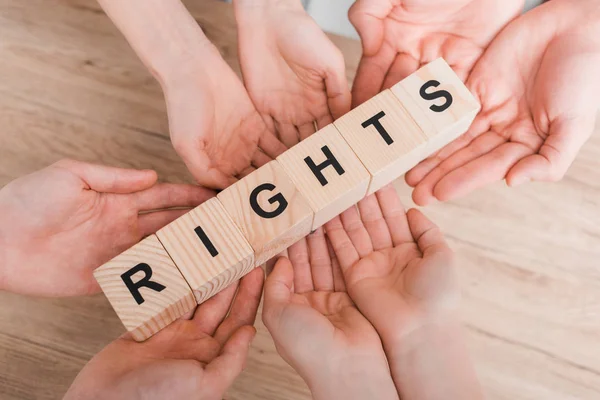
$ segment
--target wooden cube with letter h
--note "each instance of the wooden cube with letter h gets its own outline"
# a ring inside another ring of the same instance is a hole
[[[306,200],[276,160],[265,165],[234,184],[217,195],[217,197],[234,222],[239,228],[255,252],[255,265],[260,265],[305,236],[310,233],[314,214]]]
[[[316,229],[365,197],[371,176],[335,127],[331,124],[320,130],[279,156],[277,160],[303,195],[307,200],[315,214],[312,230]]]
[[[134,339],[138,341],[145,340],[175,320],[196,307],[196,302],[189,286],[155,235],[151,235],[134,246],[105,264],[94,271],[94,275],[99,284],[123,323]]]

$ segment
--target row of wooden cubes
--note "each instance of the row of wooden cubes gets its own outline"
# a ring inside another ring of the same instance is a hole
[[[165,227],[96,270],[95,277],[126,327],[136,340],[144,340],[280,252],[362,199],[399,177],[419,162],[467,130],[480,108],[479,104],[442,58],[425,66],[390,89],[384,91],[292,148],[273,161],[260,168],[185,215]]]

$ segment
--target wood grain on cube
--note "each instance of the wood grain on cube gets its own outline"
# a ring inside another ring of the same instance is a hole
[[[255,251],[255,265],[260,265],[305,236],[310,232],[314,215],[308,203],[276,160],[265,165],[234,184],[220,193],[217,197]]]
[[[200,304],[243,276],[254,267],[254,252],[241,232],[228,215],[217,198],[212,198],[158,231],[156,234],[187,282],[193,290],[196,300]]]
[[[425,147],[427,143],[426,136],[400,102],[389,90],[385,90],[368,101],[357,107],[333,123],[372,176],[367,194],[373,193],[403,174],[422,160]]]
[[[423,67],[391,88],[391,90],[409,112],[422,129],[428,138],[429,142],[426,150],[427,156],[432,154],[467,131],[480,109],[480,105],[460,79],[444,59],[440,58]]]
[[[362,199],[366,194],[371,176],[332,123],[279,156],[277,160],[306,199],[315,213],[312,230],[316,229]]]
[[[94,271],[94,276],[123,323],[135,340],[140,341],[145,340],[175,320],[194,308],[196,304],[192,291],[158,239],[155,235],[151,235]]]

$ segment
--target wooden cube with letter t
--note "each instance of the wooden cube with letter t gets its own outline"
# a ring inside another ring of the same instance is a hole
[[[242,232],[255,252],[255,265],[261,265],[269,259],[310,233],[314,215],[308,203],[276,160],[265,165],[234,184],[217,195],[218,200],[222,203],[226,211]]]
[[[277,160],[307,200],[315,213],[312,230],[316,229],[348,208],[356,203],[365,196],[370,180],[370,175],[363,165],[332,123],[279,156]]]
[[[105,264],[94,271],[94,275],[99,284],[123,323],[134,339],[138,341],[145,340],[175,320],[194,308],[196,304],[192,291],[175,265],[155,235],[151,235],[134,246]]]
[[[254,252],[238,228],[231,219],[217,198],[212,198],[158,231],[156,235],[175,263],[194,293],[196,301],[200,304],[249,272],[254,266]]]
[[[397,97],[426,135],[428,142],[425,155],[429,156],[467,131],[480,109],[480,105],[460,79],[444,59],[439,58],[420,69],[391,88],[392,93]]]
[[[335,126],[370,173],[372,177],[367,194],[371,194],[399,177],[423,159],[427,140],[423,132],[403,106],[390,90],[386,90],[356,108],[334,122]]]

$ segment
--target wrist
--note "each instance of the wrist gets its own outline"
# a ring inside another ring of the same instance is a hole
[[[317,400],[326,400],[340,398],[348,400],[357,399],[367,399],[398,400],[398,395],[390,371],[382,353],[380,357],[370,355],[363,357],[353,357],[335,364],[343,367],[331,369],[325,372],[321,370],[317,371],[311,368],[309,378],[302,375],[310,390],[313,398]]]
[[[384,345],[396,386],[402,398],[419,398],[432,399],[461,398],[478,399],[483,398],[480,386],[467,350],[461,325],[457,318],[450,317],[430,321],[400,338],[393,340],[384,340]],[[437,382],[433,386],[430,382]]]

